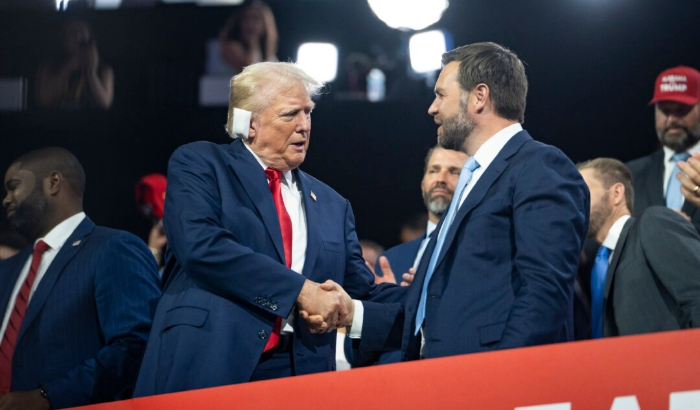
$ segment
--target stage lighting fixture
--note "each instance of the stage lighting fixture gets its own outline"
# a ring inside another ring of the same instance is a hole
[[[122,0],[94,0],[94,5],[95,9],[116,9],[120,7],[122,2]]]
[[[337,74],[338,58],[338,50],[336,46],[330,43],[304,43],[299,48],[297,54],[297,64],[312,77],[320,81],[328,82],[334,80]]]
[[[160,0],[164,3],[170,4],[189,3],[195,3],[199,6],[233,6],[242,4],[246,0]]]
[[[441,69],[441,55],[447,51],[447,39],[444,33],[440,30],[432,30],[412,35],[409,41],[409,55],[411,66],[414,72],[419,73],[428,73]]]
[[[196,0],[197,5],[202,6],[229,6],[238,5],[242,4],[245,0]]]
[[[443,13],[449,4],[447,0],[368,0],[369,5],[378,18],[392,28],[404,30],[421,30],[439,21]]]

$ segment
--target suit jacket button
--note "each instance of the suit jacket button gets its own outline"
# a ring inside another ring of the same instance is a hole
[[[266,331],[264,330],[262,330],[258,332],[258,335],[260,339],[266,339],[267,337],[268,336]]]

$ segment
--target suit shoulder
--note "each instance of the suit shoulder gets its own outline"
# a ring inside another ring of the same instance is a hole
[[[693,226],[682,216],[679,213],[664,206],[657,205],[646,208],[639,218],[638,224],[642,227],[658,229],[659,232],[669,228],[670,225],[678,225],[683,226],[688,225],[689,229]]]
[[[145,245],[145,243],[138,237],[130,232],[96,225],[91,235],[93,241],[103,243],[112,243],[117,242],[124,243],[137,244],[137,246]]]
[[[531,139],[525,142],[521,150],[521,154],[527,154],[528,160],[539,161],[543,159],[557,159],[569,163],[573,166],[573,162],[569,158],[562,150],[555,146]]]
[[[648,169],[649,165],[663,156],[662,150],[658,150],[645,156],[628,161],[625,165],[628,167],[633,174],[645,169]]]
[[[527,170],[538,173],[544,168],[549,168],[560,174],[579,180],[583,181],[581,176],[572,160],[558,147],[533,140],[528,140],[517,154],[521,159],[523,166],[522,172],[528,172]]]
[[[175,149],[171,157],[172,158],[195,155],[202,156],[207,156],[224,152],[228,146],[227,144],[218,144],[207,141],[197,141],[182,145]]]

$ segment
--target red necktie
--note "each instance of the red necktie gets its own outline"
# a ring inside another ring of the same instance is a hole
[[[35,246],[30,267],[28,274],[17,295],[13,309],[0,345],[0,396],[10,391],[12,375],[12,361],[15,345],[24,316],[28,305],[31,289],[36,277],[38,269],[44,253],[49,247],[44,241],[39,241]]]
[[[281,171],[270,168],[266,168],[265,173],[270,182],[269,185],[276,208],[282,235],[286,266],[291,269],[292,253],[292,226],[291,219],[285,207],[281,191],[281,185],[280,180],[283,175]],[[267,352],[278,344],[282,319],[278,317],[273,328],[272,332],[263,352]]]

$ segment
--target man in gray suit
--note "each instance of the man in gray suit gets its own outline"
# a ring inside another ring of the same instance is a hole
[[[622,162],[609,158],[599,158],[577,165],[591,193],[589,236],[601,244],[591,276],[592,310],[591,320],[593,337],[627,335],[696,327],[700,327],[700,237],[691,224],[680,214],[662,206],[650,206],[638,218],[632,218],[634,195],[630,170]]]

